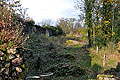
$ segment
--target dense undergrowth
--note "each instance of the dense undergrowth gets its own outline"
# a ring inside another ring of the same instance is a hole
[[[79,65],[80,66],[76,65],[75,65],[69,61],[74,61],[75,59],[75,57],[71,54],[67,53],[66,50],[67,49],[64,44],[66,39],[65,38],[64,36],[53,37],[49,37],[45,35],[40,35],[40,36],[33,34],[33,36],[32,34],[26,44],[25,49],[26,47],[26,53],[24,55],[26,61],[26,65],[28,68],[27,76],[30,75],[37,75],[49,72],[53,72],[55,76],[66,76],[71,75],[76,76],[85,74],[85,72],[83,68]]]
[[[33,36],[32,34],[27,42],[25,47],[27,50],[25,54],[25,57],[27,61],[26,60],[26,64],[28,67],[28,74],[34,75],[38,73],[42,73],[46,71],[49,66],[51,66],[51,64],[53,65],[58,62],[62,60],[59,58],[57,58],[59,54],[64,54],[64,50],[61,44],[63,43],[60,43],[58,38],[54,37],[49,37],[45,35],[39,35],[41,36],[35,35],[33,33]]]
[[[97,79],[97,75],[100,74],[108,74],[105,72],[110,72],[112,68],[113,68],[118,71],[118,64],[120,56],[119,56],[117,44],[116,44],[112,42],[107,43],[107,45],[103,47],[100,47],[97,53],[96,52],[96,47],[89,47],[87,43],[87,39],[83,39],[81,38],[80,40],[74,39],[75,40],[69,38],[65,36],[53,36],[49,37],[45,35],[38,35],[35,34],[31,35],[27,42],[25,47],[26,49],[26,51],[24,55],[26,61],[26,65],[28,68],[27,74],[26,76],[43,74],[44,73],[53,72],[54,74],[54,80],[82,80]],[[103,59],[104,55],[106,55],[106,59],[105,66],[103,66]],[[78,42],[80,43],[76,43],[76,41]],[[72,34],[71,36],[73,36]],[[71,39],[71,43],[70,41]],[[116,73],[117,75],[117,72]]]
[[[66,42],[67,38],[64,36],[60,36],[54,37],[56,36],[49,37],[45,35],[38,35],[35,34],[31,35],[27,42],[25,46],[26,50],[25,54],[24,55],[26,63],[25,61],[25,63],[27,67],[28,70],[26,76],[35,75],[37,75],[49,72],[53,72],[55,77],[69,77],[67,76],[76,77],[83,76],[84,79],[84,74],[88,74],[85,69],[86,69],[86,65],[88,67],[90,66],[89,53],[87,49],[86,50],[84,46],[83,48],[81,44],[80,46],[78,45],[72,47],[68,46],[67,46]],[[84,53],[82,52],[83,50],[84,52]],[[79,53],[79,54],[76,53],[80,52]],[[87,76],[85,76],[85,77],[89,77]],[[89,59],[87,59],[88,57]],[[89,64],[86,64],[87,63]]]

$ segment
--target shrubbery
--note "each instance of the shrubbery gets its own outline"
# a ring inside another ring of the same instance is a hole
[[[39,35],[39,36],[35,34],[33,34],[33,36],[32,34],[26,44],[25,48],[27,49],[26,53],[24,54],[26,62],[26,64],[28,67],[28,74],[26,75],[38,75],[44,73],[51,72],[56,73],[53,75],[58,76],[65,76],[72,75],[74,76],[83,75],[85,71],[80,67],[74,65],[68,64],[68,66],[62,62],[66,62],[66,63],[72,60],[75,60],[75,57],[71,54],[65,52],[64,49],[65,37],[60,36],[58,37],[49,37],[45,35]]]
[[[56,63],[61,61],[63,59],[59,58],[58,58],[60,54],[64,54],[64,50],[63,47],[64,49],[63,43],[65,42],[59,40],[64,40],[64,38],[62,37],[57,38],[55,37],[49,37],[43,34],[38,36],[39,35],[34,34],[32,35],[31,35],[29,39],[28,39],[25,47],[27,51],[26,50],[25,56],[26,64],[28,67],[28,75],[36,75],[38,71],[40,73],[44,73],[51,64],[54,65]],[[37,72],[35,71],[37,70]]]
[[[53,36],[63,35],[64,33],[61,27],[57,26],[44,26],[46,25],[42,26],[43,27],[41,28],[48,29],[52,37]]]

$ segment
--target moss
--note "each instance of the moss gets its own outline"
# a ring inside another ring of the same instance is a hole
[[[72,41],[68,40],[66,41],[66,45],[68,45],[72,43]]]
[[[7,49],[3,47],[3,48],[0,49],[4,52],[8,51],[7,50]]]

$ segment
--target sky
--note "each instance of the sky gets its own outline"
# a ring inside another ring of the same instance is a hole
[[[79,12],[74,6],[75,6],[75,1],[77,0],[21,0],[22,6],[25,8],[29,8],[27,12],[30,17],[36,22],[41,22],[43,20],[47,19],[51,19],[55,21],[58,21],[56,20],[63,17],[66,18],[78,18]]]

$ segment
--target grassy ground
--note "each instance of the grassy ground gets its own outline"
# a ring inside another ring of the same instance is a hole
[[[74,60],[70,60],[69,63],[74,64],[72,65],[82,66],[83,68],[88,70],[89,72],[89,68],[91,65],[91,57],[88,55],[90,54],[89,51],[84,44],[86,42],[82,42],[84,43],[78,41],[72,40],[67,40],[66,43],[66,47],[65,52],[74,56],[76,58]],[[90,73],[86,72],[87,75],[80,76],[78,77],[68,76],[64,77],[66,76],[62,77],[57,77],[53,80],[88,80],[89,75],[88,74]]]
[[[119,61],[120,63],[120,56],[117,52],[116,50],[117,49],[113,49],[114,47],[113,48],[107,47],[100,49],[98,53],[96,53],[96,49],[92,48],[87,48],[86,44],[85,46],[85,41],[78,42],[78,41],[73,40],[70,40],[66,41],[66,46],[67,46],[65,51],[70,54],[74,55],[75,56],[75,60],[70,61],[69,63],[71,63],[78,66],[82,66],[86,71],[86,74],[82,76],[76,77],[71,76],[63,77],[57,77],[53,80],[96,80],[96,78],[97,74],[102,73],[107,70],[110,70],[112,68],[116,68],[116,67],[118,63]],[[103,67],[103,56],[106,55],[105,67],[104,65]],[[112,51],[111,51],[112,49],[114,50]]]

